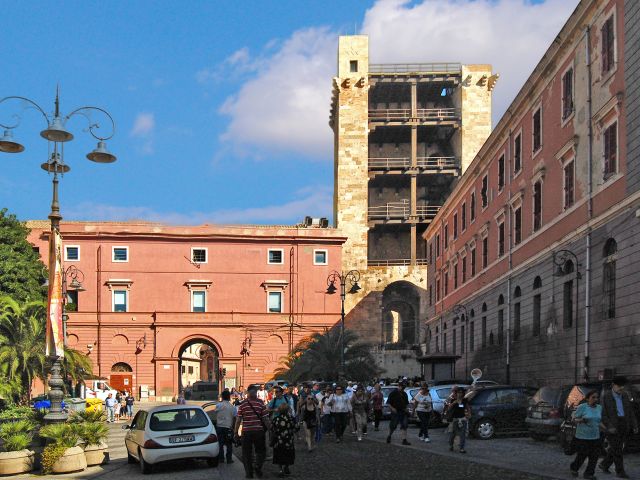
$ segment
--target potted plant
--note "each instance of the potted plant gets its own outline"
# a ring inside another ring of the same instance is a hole
[[[44,448],[42,456],[42,469],[44,474],[57,473],[67,473],[84,470],[87,465],[83,449],[77,445],[79,440],[78,427],[73,424],[67,423],[49,424],[41,428],[40,436],[49,439],[50,443]]]
[[[16,421],[5,423],[0,427],[0,437],[5,451],[0,452],[0,475],[11,475],[29,472],[33,469],[34,464],[35,452],[29,449],[32,439],[32,433],[35,426],[31,421],[24,419]]]
[[[78,432],[81,441],[84,445],[84,450],[87,466],[100,465],[109,461],[108,446],[105,442],[108,435],[108,429],[105,423],[99,422],[83,422],[77,424]]]

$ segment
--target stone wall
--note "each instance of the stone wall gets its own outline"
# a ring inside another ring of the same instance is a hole
[[[492,76],[491,65],[462,65],[461,104],[462,122],[460,134],[461,138],[461,157],[462,173],[469,166],[484,143],[489,136],[492,128],[491,119],[491,107],[492,91],[498,76]]]

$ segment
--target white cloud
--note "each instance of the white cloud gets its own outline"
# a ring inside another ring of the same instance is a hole
[[[494,124],[500,118],[575,6],[576,0],[547,0],[542,4],[533,4],[527,0],[478,0],[474,1],[452,0],[379,0],[365,13],[362,32],[369,35],[371,61],[383,63],[414,62],[435,62],[490,63],[501,76],[494,94]],[[294,32],[289,39],[281,43],[270,42],[263,50],[276,52],[253,59],[247,49],[241,49],[226,60],[222,70],[236,68],[229,59],[255,66],[255,75],[245,82],[236,94],[226,99],[219,112],[229,117],[229,124],[221,138],[238,151],[261,157],[285,152],[297,154],[308,158],[328,160],[332,158],[332,133],[328,126],[331,89],[331,78],[335,76],[338,32],[325,28],[309,28]]]
[[[212,224],[244,224],[248,223],[269,224],[294,224],[303,220],[305,216],[322,217],[329,217],[332,203],[332,190],[324,186],[312,186],[297,190],[294,199],[286,203],[245,209],[223,209],[206,212],[196,211],[187,213],[161,212],[148,207],[140,206],[133,206],[129,207],[83,202],[66,209],[65,218],[72,220],[108,221],[142,220],[177,225]]]
[[[142,112],[137,115],[130,133],[131,137],[141,138],[145,138],[149,136],[153,133],[155,126],[155,117],[153,113]]]

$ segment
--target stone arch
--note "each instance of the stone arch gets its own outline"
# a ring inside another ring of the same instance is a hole
[[[175,343],[171,356],[174,358],[178,358],[181,353],[181,351],[189,345],[195,343],[205,343],[215,348],[219,356],[224,356],[223,351],[219,343],[211,337],[207,335],[203,334],[192,334],[184,337]]]
[[[73,347],[77,345],[79,341],[79,337],[77,335],[73,334],[69,334],[67,337],[67,342],[68,346]]]
[[[113,364],[111,368],[111,372],[114,373],[128,373],[133,372],[133,370],[131,366],[127,363],[123,362],[118,362],[114,364]]]
[[[383,343],[393,343],[402,342],[410,345],[418,343],[418,330],[420,314],[420,293],[415,285],[407,281],[398,281],[390,284],[385,288],[382,294],[382,339]]]
[[[284,340],[283,340],[282,336],[281,336],[277,334],[272,334],[267,337],[266,342],[266,346],[279,346],[284,344]]]
[[[200,397],[196,396],[192,397],[189,391],[189,397],[194,399],[207,400],[217,399],[221,386],[221,382],[219,358],[221,357],[221,351],[218,343],[207,335],[198,334],[194,334],[185,337],[175,344],[173,353],[177,358],[178,362],[177,377],[178,390],[181,391],[198,381],[206,381],[214,383],[216,385],[207,390],[208,393],[196,392]],[[190,353],[183,358],[188,348],[195,345],[199,345],[209,347],[206,349],[200,348],[200,350]]]
[[[112,342],[111,340],[112,345],[117,346],[128,345],[129,342],[128,337],[123,334],[117,334],[112,337]]]

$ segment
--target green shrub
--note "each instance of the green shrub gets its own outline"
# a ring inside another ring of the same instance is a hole
[[[106,420],[106,412],[101,410],[97,411],[93,410],[82,410],[84,411],[75,412],[70,416],[68,421],[71,423],[82,423],[87,422],[92,423],[99,422],[104,423]]]
[[[17,434],[32,434],[35,428],[35,424],[29,420],[26,419],[18,421],[10,422],[5,423],[0,426],[0,437],[4,442],[10,436]]]
[[[30,446],[32,439],[32,435],[28,433],[16,433],[3,438],[3,446],[6,452],[11,452],[18,451],[26,449]]]
[[[51,443],[44,448],[42,455],[41,462],[42,470],[44,474],[49,474],[53,472],[53,467],[58,460],[63,456],[67,449],[67,447],[62,445]]]
[[[40,436],[51,440],[53,444],[67,448],[75,447],[79,439],[78,428],[72,424],[64,423],[57,423],[43,426],[39,431]]]
[[[81,440],[86,446],[95,445],[99,445],[106,440],[109,431],[107,425],[101,422],[85,422],[77,424],[78,427],[77,432]]]
[[[0,412],[0,419],[4,420],[6,419],[27,418],[31,418],[33,414],[33,409],[27,406],[22,406],[10,405],[5,409]]]

